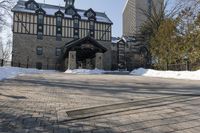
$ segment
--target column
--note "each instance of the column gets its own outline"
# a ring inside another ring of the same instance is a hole
[[[99,69],[103,69],[103,53],[96,53],[95,67],[95,68]]]
[[[77,65],[76,62],[76,51],[69,51],[68,64],[68,69],[72,70],[77,68],[76,65]]]

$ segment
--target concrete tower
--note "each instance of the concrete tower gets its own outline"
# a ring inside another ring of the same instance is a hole
[[[146,18],[141,11],[141,9],[144,10],[148,11],[150,14],[152,10],[152,6],[153,2],[154,4],[158,10],[163,0],[127,0],[127,2],[124,9],[123,16],[123,35],[126,36],[133,36],[139,34],[139,32],[141,25],[145,22]]]

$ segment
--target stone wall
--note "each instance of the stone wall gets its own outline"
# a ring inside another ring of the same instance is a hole
[[[55,69],[55,66],[58,61],[59,57],[60,56],[56,56],[56,48],[59,48],[63,46],[68,42],[72,40],[73,39],[66,38],[61,41],[56,41],[56,39],[57,38],[53,37],[44,36],[42,40],[37,39],[37,36],[33,35],[19,34],[15,34],[14,32],[13,37],[13,55],[12,59],[14,66],[18,66],[19,62],[21,66],[22,67],[26,67],[28,57],[29,59],[29,67],[34,68],[36,68],[36,64],[37,62],[41,62],[42,64],[42,69]],[[38,46],[43,48],[43,54],[41,55],[37,55],[37,53],[36,49]]]
[[[13,65],[18,67],[20,62],[20,67],[26,67],[28,62],[30,68],[36,68],[36,63],[38,62],[42,63],[42,69],[55,69],[59,58],[59,56],[56,56],[56,48],[59,48],[63,46],[67,43],[73,40],[73,38],[63,38],[62,41],[56,41],[56,37],[44,36],[42,40],[37,39],[37,36],[35,35],[19,34],[14,33],[13,36],[13,55],[12,57]],[[108,70],[112,69],[111,68],[111,42],[99,41],[100,44],[106,48],[107,48],[107,52],[103,54],[103,69]],[[36,49],[38,46],[43,48],[43,55],[37,55],[37,53]],[[65,69],[67,69],[68,63],[68,61],[64,61],[63,64]]]
[[[106,70],[111,70],[111,61],[112,63],[111,54],[111,42],[99,41],[98,41],[101,45],[105,47],[107,50],[103,55],[103,69]]]

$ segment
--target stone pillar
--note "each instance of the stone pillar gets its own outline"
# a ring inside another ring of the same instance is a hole
[[[68,64],[68,69],[72,70],[77,68],[76,57],[76,51],[69,51]]]
[[[95,68],[99,69],[103,69],[103,53],[96,53],[95,67]]]

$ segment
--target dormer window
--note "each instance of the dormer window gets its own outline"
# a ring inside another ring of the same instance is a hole
[[[40,7],[37,11],[36,9],[37,19],[37,38],[39,39],[43,39],[43,31],[44,27],[43,29],[44,25],[43,26],[44,22],[44,16],[46,12],[41,8]]]
[[[33,0],[30,0],[26,2],[25,5],[26,9],[35,10],[39,8],[39,7],[38,3]]]
[[[94,21],[90,21],[90,29],[94,29]]]
[[[60,10],[55,13],[56,19],[56,39],[57,41],[61,41],[62,39],[62,20],[64,16],[64,15]]]
[[[74,28],[79,28],[79,19],[78,18],[74,18]]]
[[[80,15],[76,14],[73,16],[74,22],[73,21],[74,25],[74,38],[79,38],[79,23]]]
[[[65,9],[65,14],[69,15],[73,15],[72,16],[76,14],[77,13],[75,8],[71,6],[69,6],[69,7]]]
[[[93,11],[94,10],[90,8],[90,9],[85,12],[84,14],[87,18],[88,16],[88,19],[94,19],[95,21],[96,17],[96,13]]]
[[[95,24],[94,20],[90,20],[90,26],[89,24],[90,28],[89,26],[90,30],[90,36],[93,37],[94,37],[95,29]]]
[[[57,17],[57,26],[62,26],[62,18],[61,17]]]
[[[32,3],[28,5],[27,8],[33,10],[37,9],[36,5]]]
[[[38,17],[38,22],[39,24],[43,24],[44,18],[43,14],[39,14]]]

